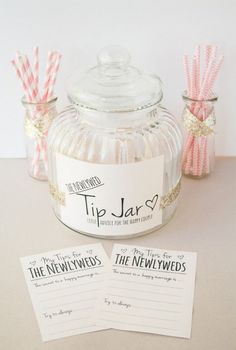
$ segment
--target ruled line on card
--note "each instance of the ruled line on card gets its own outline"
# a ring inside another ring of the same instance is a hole
[[[157,300],[142,298],[130,296],[130,297],[124,295],[120,295],[108,293],[108,295],[116,297],[120,297],[124,298],[129,299],[141,300],[149,302],[155,302],[159,303],[172,304],[181,305],[181,303],[174,302],[170,302]]]
[[[84,286],[90,284],[104,282],[101,280],[97,281],[93,281],[81,284],[77,284],[72,286],[69,286],[65,287],[52,290],[42,292],[38,292],[37,295],[39,295],[51,293],[63,290],[79,287]]]
[[[75,309],[71,312],[74,312],[86,310],[93,309],[93,307],[91,306],[89,307],[82,308],[76,309]]]
[[[96,292],[100,290],[98,289],[92,289],[90,290],[80,291],[80,292],[63,295],[58,296],[50,298],[49,298],[42,300],[38,300],[41,302],[43,302],[53,300],[62,298],[76,295],[87,293],[92,292]]]
[[[94,301],[94,298],[90,298],[90,299],[77,300],[73,302],[66,303],[53,305],[45,306],[48,309],[56,307],[61,307],[66,305],[70,305],[77,304],[83,302]]]
[[[182,296],[178,295],[170,294],[155,292],[153,291],[141,290],[135,289],[124,287],[117,287],[109,286],[109,288],[114,289],[119,289],[126,290],[130,291],[141,292],[149,294],[162,295],[167,296],[171,296],[180,298]]]
[[[177,321],[176,319],[172,320],[174,319],[165,319],[157,317],[141,315],[133,314],[127,312],[126,314],[122,312],[113,311],[105,310],[103,311],[107,313],[112,313],[120,315],[129,317],[130,316],[138,318],[147,319],[152,319],[162,321],[176,322]]]
[[[132,308],[138,309],[142,309],[154,311],[161,312],[174,313],[178,314],[182,313],[180,311],[176,311],[163,309],[159,309],[151,308],[147,307],[139,306],[132,305]]]
[[[148,283],[145,282],[145,285],[148,286],[152,286],[162,288],[178,289],[185,289],[182,287],[178,287],[166,286],[154,284]],[[118,279],[111,279],[111,281],[115,281],[120,282],[127,283],[142,284],[143,286],[144,282],[142,281],[133,281]]]
[[[101,318],[101,320],[106,321],[108,321],[112,323],[119,323],[123,325],[123,324],[127,324],[132,326],[141,326],[147,328],[158,329],[162,329],[172,331],[176,331],[179,329],[164,327],[158,327],[151,325],[145,324],[141,324],[126,322],[124,320],[120,321],[111,319],[103,318]]]

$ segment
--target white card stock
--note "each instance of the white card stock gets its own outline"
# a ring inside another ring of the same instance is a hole
[[[136,331],[160,334],[171,336],[189,338],[191,334],[192,312],[195,280],[196,260],[196,253],[180,252],[135,246],[115,244],[112,252],[111,261],[112,265],[103,302],[100,306],[100,311],[98,315],[98,322],[105,327],[109,327],[118,329]]]
[[[190,338],[196,268],[196,253],[177,251],[163,250],[132,245],[115,244],[109,260],[101,244],[88,245],[64,249],[21,258],[22,267],[42,336],[44,341],[110,328],[159,334],[178,337]]]
[[[101,292],[104,288],[103,284],[107,275],[107,270],[109,262],[105,252],[100,244],[91,244],[93,245],[80,246],[21,258],[22,265],[26,281],[40,329],[43,340],[46,341],[63,337],[95,331],[105,328],[102,326],[96,326],[94,319],[94,312],[96,304]]]

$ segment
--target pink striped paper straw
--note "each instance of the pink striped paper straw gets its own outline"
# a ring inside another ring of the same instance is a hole
[[[210,46],[206,49],[208,53],[206,59],[207,64],[208,64],[204,74],[200,91],[198,97],[199,100],[203,99],[207,99],[209,92],[209,80],[211,76],[215,66],[215,51],[214,47]],[[200,148],[198,170],[196,175],[201,176],[204,170],[204,166],[206,158],[206,149],[205,147],[208,141],[204,138],[200,138],[199,140]],[[203,113],[201,118],[198,119],[203,120],[208,117],[209,113]]]
[[[39,169],[40,155],[41,151],[39,141],[35,139],[34,143],[35,145],[35,147],[34,154],[32,162],[33,170],[33,174],[36,178],[37,177],[39,173]]]
[[[212,45],[207,45],[205,48],[205,66],[202,70],[201,63],[201,48],[199,44],[195,49],[195,54],[192,60],[191,76],[189,73],[190,69],[188,65],[188,56],[184,55],[184,65],[187,83],[187,94],[190,98],[198,100],[187,106],[192,114],[200,121],[207,119],[212,112],[212,107],[213,106],[204,101],[211,98],[213,86],[223,61],[222,55],[219,60],[216,59],[217,47]],[[210,172],[211,171],[209,141],[211,140],[211,136],[194,136],[188,131],[183,153],[182,166],[184,173],[199,177]],[[200,71],[204,71],[203,75]]]
[[[11,62],[16,72],[16,73],[22,84],[24,92],[25,92],[25,97],[26,97],[28,102],[32,102],[32,97],[25,80],[24,81],[24,77],[23,77],[19,68],[15,60],[12,60]]]
[[[188,134],[187,138],[183,152],[183,163],[185,164],[187,161],[187,157],[190,149],[191,149],[193,141],[193,135],[189,133]]]
[[[215,59],[213,59],[209,64],[207,69],[205,73],[205,74],[201,87],[200,92],[198,98],[199,100],[207,98],[206,97],[206,96],[209,86],[209,80],[211,73],[211,72],[214,67],[215,63]]]
[[[196,56],[193,57],[192,68],[192,78],[191,95],[194,100],[195,99],[197,98],[197,60]],[[193,155],[192,159],[193,167],[193,172],[195,172],[197,167],[196,163],[197,159],[195,158],[198,152],[198,146],[196,138],[193,136],[192,135],[193,139],[192,143],[193,151]],[[192,112],[196,114],[195,109],[197,106],[195,103],[195,108],[193,103],[192,108]]]
[[[21,73],[26,83],[27,87],[31,93],[31,95],[34,103],[35,102],[39,102],[39,97],[38,92],[36,88],[34,77],[32,72],[28,58],[24,55],[20,55],[22,56],[19,56],[19,61],[21,65]]]
[[[198,96],[200,89],[200,83],[201,85],[200,78],[201,74],[200,69],[201,57],[200,57],[201,55],[200,46],[199,44],[196,48],[196,62],[197,60],[196,65],[196,90],[197,96]]]
[[[47,144],[45,140],[41,140],[41,144],[40,145],[42,157],[43,159],[46,172],[48,171],[48,165],[47,167],[48,162],[47,153]]]
[[[205,59],[206,63],[205,61],[206,68],[208,65],[212,54],[213,46],[211,45],[206,45],[206,49],[204,50],[206,50]]]
[[[39,49],[38,47],[34,47],[33,49],[34,59],[33,63],[34,73],[35,87],[36,85],[37,94],[39,91],[39,86],[38,88],[39,82]]]
[[[197,95],[196,94],[196,72],[197,60],[195,56],[194,55],[192,66],[192,76],[191,93],[191,98],[196,99]]]
[[[212,87],[215,79],[215,75],[214,73],[216,69],[216,62],[215,58],[213,58],[211,62],[209,62],[209,72],[210,73],[206,72],[205,82],[203,82],[202,93],[201,95],[203,99],[211,98],[212,94]],[[201,176],[204,171],[207,175],[209,172],[209,156],[208,143],[208,139],[207,137],[203,137],[202,139],[201,137],[201,150],[202,148],[201,155],[201,163],[199,167],[199,176],[200,174]],[[208,106],[205,106],[204,114],[203,115],[202,120],[208,119],[207,118],[211,112],[211,111],[206,108]],[[213,54],[212,53],[212,57],[214,57]]]
[[[220,69],[223,62],[224,56],[221,56],[218,62],[216,63],[215,64],[213,68],[210,77],[209,75],[208,84],[208,88],[206,96],[206,98],[210,98],[212,93],[212,89],[218,75]]]
[[[189,147],[188,151],[187,149],[187,154],[185,168],[185,174],[190,174],[192,169],[191,170],[192,166],[193,152],[193,147]]]
[[[192,160],[193,170],[192,168],[193,174],[194,176],[198,175],[199,158],[199,148],[198,141],[196,137],[194,137],[193,148],[193,156]]]
[[[204,141],[204,162],[203,162],[205,169],[204,169],[206,174],[209,174],[210,173],[209,158],[209,149],[207,136]]]
[[[48,51],[48,56],[46,69],[44,85],[42,99],[42,101],[46,101],[47,97],[48,87],[50,83],[51,72],[52,72],[54,65],[54,61],[55,63],[57,53],[55,52],[50,51],[49,53]]]
[[[187,91],[189,94],[191,87],[191,83],[190,72],[189,67],[188,56],[186,55],[184,55],[184,65],[187,81]]]
[[[53,91],[55,84],[60,64],[61,56],[60,54],[57,54],[56,58],[55,63],[51,72],[50,78],[47,90],[46,100],[48,100],[52,98],[53,96]]]

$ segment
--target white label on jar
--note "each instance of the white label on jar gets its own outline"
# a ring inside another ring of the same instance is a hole
[[[65,205],[61,207],[61,219],[63,223],[76,230],[86,233],[104,236],[113,236],[130,235],[150,230],[162,223],[162,211],[160,208],[160,202],[163,190],[164,156],[160,156],[150,159],[134,163],[124,164],[103,164],[91,163],[74,159],[60,154],[56,154],[57,180],[57,184],[59,191],[65,193]]]

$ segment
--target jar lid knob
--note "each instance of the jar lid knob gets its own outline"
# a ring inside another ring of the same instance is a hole
[[[129,52],[125,49],[119,46],[109,46],[102,49],[99,53],[97,57],[98,64],[88,70],[84,76],[74,75],[71,79],[68,91],[70,100],[83,108],[109,113],[112,112],[126,112],[135,111],[147,108],[160,102],[162,94],[160,79],[143,73],[137,68],[132,65]]]
[[[130,62],[130,57],[129,53],[126,49],[119,46],[107,46],[100,51],[97,58],[98,64],[104,67],[112,66],[118,68],[125,70],[128,66]]]

